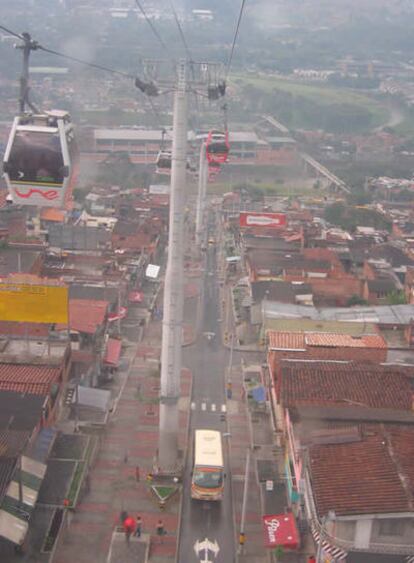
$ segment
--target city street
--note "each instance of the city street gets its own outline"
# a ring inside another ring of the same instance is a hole
[[[216,272],[217,268],[215,247],[211,245],[207,249],[204,285],[201,300],[200,334],[195,345],[186,349],[184,355],[184,365],[188,366],[193,374],[193,383],[191,406],[189,445],[184,480],[180,538],[177,561],[210,561],[232,563],[235,559],[235,534],[233,516],[233,506],[231,490],[231,479],[228,452],[224,436],[225,470],[226,474],[224,499],[220,502],[207,502],[192,500],[190,495],[192,462],[192,443],[195,429],[216,429],[225,434],[227,430],[225,388],[225,376],[229,351],[222,346],[219,322],[219,291]],[[210,340],[206,333],[214,333]]]

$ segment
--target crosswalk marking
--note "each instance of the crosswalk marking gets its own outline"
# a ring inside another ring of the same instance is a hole
[[[209,412],[216,413],[218,412],[223,413],[227,413],[227,408],[226,404],[222,404],[210,403],[207,401],[192,401],[190,404],[190,409],[193,411],[200,410],[204,412]]]

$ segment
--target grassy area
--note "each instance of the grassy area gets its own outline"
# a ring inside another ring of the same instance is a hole
[[[382,125],[388,121],[390,114],[389,110],[380,102],[369,96],[351,89],[343,88],[343,89],[322,84],[312,84],[287,80],[273,76],[267,77],[238,74],[233,74],[233,82],[237,85],[245,86],[250,85],[261,90],[265,93],[270,94],[275,90],[287,93],[300,98],[304,98],[320,107],[326,106],[339,105],[353,106],[370,114],[372,127]]]
[[[82,480],[84,470],[85,466],[85,462],[78,462],[75,469],[69,491],[67,497],[68,502],[69,500],[69,506],[73,506],[75,503],[78,495]]]

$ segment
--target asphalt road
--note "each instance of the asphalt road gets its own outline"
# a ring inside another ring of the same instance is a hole
[[[192,408],[190,418],[190,435],[191,445],[188,449],[188,454],[183,485],[183,502],[180,526],[181,530],[178,557],[179,563],[207,562],[222,563],[233,563],[235,559],[235,539],[233,520],[233,510],[230,483],[231,479],[226,438],[223,438],[226,477],[224,497],[221,502],[208,502],[192,500],[190,494],[191,478],[192,446],[195,429],[214,429],[226,433],[227,425],[223,411],[225,404],[225,373],[228,362],[229,352],[222,346],[218,319],[221,315],[219,310],[220,302],[216,268],[216,252],[214,246],[208,246],[207,250],[202,305],[202,318],[200,324],[200,334],[195,345],[184,350],[184,364],[192,370],[193,377]],[[195,546],[197,541],[207,545],[206,538],[211,545],[218,546],[218,551],[201,549],[196,553]],[[210,215],[209,234],[216,236],[213,215]],[[215,337],[210,341],[202,334],[207,332],[215,333]]]

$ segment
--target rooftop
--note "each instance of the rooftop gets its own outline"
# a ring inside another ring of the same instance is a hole
[[[338,516],[364,514],[376,514],[414,511],[412,493],[414,482],[414,468],[412,462],[414,455],[414,426],[363,424],[360,429],[360,438],[350,443],[337,443],[321,445],[315,445],[310,448],[310,466],[312,487],[318,513],[322,515],[333,509]]]
[[[355,336],[345,333],[341,334],[337,333],[321,332],[310,332],[276,331],[268,330],[267,333],[270,350],[304,350],[308,347],[372,348],[377,349],[382,349],[387,348],[387,344],[385,340],[381,335],[377,334],[359,335]]]
[[[0,363],[0,390],[13,391],[20,393],[24,393],[36,395],[48,395],[51,387],[53,383],[58,382],[61,371],[59,367],[53,367],[42,365],[21,364],[7,363]]]
[[[45,400],[45,396],[34,394],[25,394],[21,392],[2,390],[0,394],[0,430],[27,430],[31,432],[40,422],[43,412],[43,408]]]
[[[91,334],[95,333],[99,326],[103,324],[108,310],[109,302],[101,300],[73,299],[70,299],[69,304],[69,308],[70,328],[77,331]]]
[[[353,406],[364,406],[374,408],[382,408],[406,410],[412,410],[412,392],[410,380],[406,376],[403,367],[340,361],[315,361],[281,360],[281,381],[280,400],[285,407],[313,404],[342,407]]]

